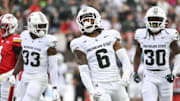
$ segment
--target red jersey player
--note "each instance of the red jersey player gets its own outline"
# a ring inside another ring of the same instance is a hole
[[[0,86],[1,84],[0,93],[0,101],[12,101],[13,92],[13,88],[15,87],[11,87],[11,86],[7,80],[8,76],[10,75],[12,71],[15,66],[18,54],[19,54],[21,47],[20,41],[20,37],[19,35],[15,35],[14,33],[17,27],[18,26],[16,17],[15,17],[11,14],[5,14],[0,17],[0,81],[1,79]]]

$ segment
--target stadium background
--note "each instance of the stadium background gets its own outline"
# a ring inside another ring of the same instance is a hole
[[[134,40],[133,41],[134,31],[138,28],[145,27],[144,22],[144,16],[146,12],[149,7],[157,5],[164,9],[167,13],[168,17],[168,27],[175,28],[180,32],[180,0],[0,0],[0,15],[7,13],[13,13],[17,17],[18,21],[18,26],[17,33],[19,34],[26,29],[27,24],[26,20],[28,16],[31,12],[37,11],[41,11],[46,14],[49,21],[49,34],[55,35],[58,40],[57,48],[59,53],[61,53],[64,57],[64,63],[69,68],[62,74],[65,75],[65,85],[67,89],[64,92],[65,100],[68,101],[74,101],[75,95],[80,96],[84,96],[87,101],[88,101],[87,97],[88,97],[87,93],[84,93],[84,88],[80,80],[79,74],[75,63],[74,58],[70,50],[69,44],[72,39],[81,35],[77,25],[75,21],[77,13],[81,7],[92,6],[99,10],[101,14],[102,18],[102,24],[104,29],[108,29],[112,28],[118,30],[121,34],[122,38],[122,42],[124,46],[128,51],[130,57],[132,61],[133,55],[135,51]],[[175,83],[175,88],[180,87],[180,82]],[[175,95],[178,91],[178,89],[175,89]],[[136,101],[135,99],[131,101]]]

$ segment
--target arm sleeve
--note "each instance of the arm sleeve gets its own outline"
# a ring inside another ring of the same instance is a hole
[[[49,65],[49,69],[50,79],[52,85],[57,87],[58,83],[57,81],[58,81],[57,67],[58,63],[57,62],[57,56],[55,55],[50,55],[52,56],[48,56]]]
[[[80,73],[81,79],[86,88],[89,92],[90,94],[94,92],[94,89],[90,75],[90,71],[89,70],[88,65],[80,65],[78,66]]]
[[[123,67],[123,70],[124,74],[130,77],[130,75],[132,71],[130,60],[129,61],[128,55],[125,49],[123,48],[122,48],[118,50],[117,49],[116,53],[119,59],[122,63]]]

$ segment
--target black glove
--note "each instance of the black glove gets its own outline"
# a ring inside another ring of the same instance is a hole
[[[135,82],[138,83],[142,80],[141,79],[138,73],[136,71],[133,76]]]
[[[165,76],[167,77],[165,77],[169,83],[172,83],[174,80],[175,76],[171,73],[167,75]]]

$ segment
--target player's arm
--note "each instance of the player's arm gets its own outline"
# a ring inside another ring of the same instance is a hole
[[[136,52],[134,58],[134,63],[133,61],[134,65],[134,81],[138,83],[140,82],[140,76],[138,74],[138,69],[141,62],[141,60],[142,48],[141,48],[139,43],[137,42],[136,41],[137,46],[136,44]]]
[[[53,89],[53,100],[57,100],[59,97],[58,90],[57,85],[58,87],[58,74],[57,70],[58,66],[57,57],[56,53],[57,53],[55,46],[55,44],[53,44],[53,45],[49,47],[47,51],[48,57],[49,71],[50,79]]]
[[[15,85],[16,84],[16,80],[15,77],[23,68],[23,64],[24,64],[22,55],[22,51],[21,51],[18,57],[18,59],[14,68],[14,70],[12,74],[8,77],[8,81],[11,86]]]
[[[23,60],[22,51],[20,51],[16,64],[14,68],[14,70],[12,74],[15,75],[17,75],[23,68],[23,64],[24,64]]]
[[[13,51],[15,52],[16,56],[17,60],[20,53],[22,48],[19,46],[13,46]]]
[[[137,43],[136,47],[136,51],[134,59],[134,72],[138,72],[138,69],[141,62],[141,60],[142,48],[141,48],[139,43],[137,42],[135,43]]]
[[[86,54],[83,52],[79,50],[74,50],[73,54],[74,54],[76,61],[77,62],[80,73],[81,79],[86,88],[89,92],[91,94],[93,94],[95,90],[93,86],[93,85],[90,75],[90,71],[87,63]]]
[[[180,70],[180,61],[179,63],[180,57],[180,48],[178,44],[177,45],[177,40],[176,40],[172,42],[170,46],[171,49],[173,54],[175,55],[174,61],[174,65],[173,74],[176,75],[177,71]]]
[[[58,84],[58,79],[57,70],[58,66],[56,65],[58,65],[57,60],[56,52],[57,54],[57,52],[55,47],[49,47],[47,51],[48,55],[49,68],[50,80],[52,84],[53,88],[55,88],[55,90]]]
[[[119,59],[122,63],[123,67],[123,73],[122,80],[124,80],[124,81],[129,83],[130,77],[132,70],[132,69],[131,65],[130,60],[127,53],[125,49],[123,48],[122,47],[119,40],[117,39],[115,42],[113,47],[116,52],[117,55]]]

